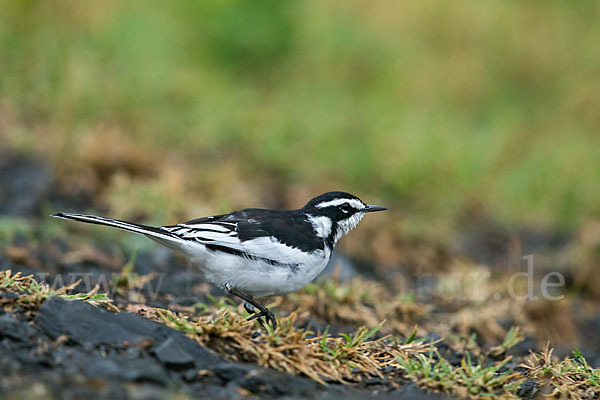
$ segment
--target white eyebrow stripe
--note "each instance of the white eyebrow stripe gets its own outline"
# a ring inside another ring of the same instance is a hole
[[[363,208],[364,208],[364,206],[359,200],[355,199],[352,199],[342,198],[340,199],[336,199],[320,203],[315,206],[317,208],[323,208],[333,206],[337,206],[343,204],[348,204],[352,206],[354,208],[359,210]]]

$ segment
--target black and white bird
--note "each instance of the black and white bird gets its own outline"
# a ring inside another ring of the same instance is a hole
[[[263,316],[276,329],[277,323],[271,311],[254,298],[285,294],[298,290],[313,280],[326,266],[339,239],[355,227],[368,212],[387,210],[385,207],[366,204],[357,197],[348,193],[336,191],[323,194],[311,200],[302,208],[295,210],[245,209],[227,214],[205,217],[170,226],[154,227],[103,217],[70,213],[57,213],[53,217],[109,226],[141,234],[178,252],[198,266],[207,281],[224,289],[243,300],[245,308],[251,315],[250,319],[257,319],[261,325]]]

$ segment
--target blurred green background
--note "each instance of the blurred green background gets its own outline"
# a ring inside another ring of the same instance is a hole
[[[570,230],[600,214],[600,3],[591,1],[381,2],[359,1],[291,1],[125,2],[112,0],[99,2],[0,1],[0,139],[4,153],[37,153],[55,168],[60,186],[85,188],[114,216],[143,218],[159,224],[248,206],[295,207],[326,190],[347,190],[369,202],[386,204],[394,210],[388,226],[403,233],[444,237],[460,230],[464,215],[482,215],[509,229],[528,227],[558,231]]]

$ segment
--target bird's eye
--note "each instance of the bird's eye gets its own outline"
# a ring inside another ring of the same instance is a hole
[[[346,213],[346,214],[350,212],[350,206],[348,204],[344,204],[341,206],[341,210],[345,213]]]

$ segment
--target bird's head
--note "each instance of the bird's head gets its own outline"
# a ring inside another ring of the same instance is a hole
[[[303,211],[307,214],[317,233],[320,236],[328,240],[333,247],[340,238],[352,230],[368,212],[382,211],[388,209],[384,207],[366,204],[357,197],[349,193],[336,191],[326,193],[312,199],[304,206]]]

